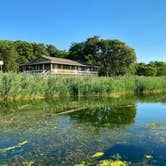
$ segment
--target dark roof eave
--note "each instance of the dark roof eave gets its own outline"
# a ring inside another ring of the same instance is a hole
[[[60,63],[56,62],[39,62],[37,63],[30,63],[24,64],[20,64],[20,66],[29,66],[41,64],[58,64],[67,65],[74,66],[87,67],[93,67],[95,66],[89,65],[83,65],[79,64],[81,65],[73,64],[66,63],[62,63],[58,62]]]
[[[44,62],[32,63],[20,64],[20,66],[27,66],[40,64],[50,64],[52,62],[47,61],[49,62]]]

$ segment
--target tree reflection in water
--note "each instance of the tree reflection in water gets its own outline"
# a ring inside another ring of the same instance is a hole
[[[84,110],[86,111],[83,111],[72,113],[70,115],[71,118],[76,120],[81,123],[81,122],[83,123],[88,122],[97,125],[101,126],[105,124],[130,124],[134,123],[134,119],[136,115],[136,109],[135,105],[129,105],[127,106],[115,106],[117,107],[110,106],[100,107]]]

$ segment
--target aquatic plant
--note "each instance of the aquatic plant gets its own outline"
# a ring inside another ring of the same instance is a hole
[[[154,123],[150,123],[149,126],[152,127],[158,127],[159,125],[158,124],[153,122]]]
[[[160,122],[157,115],[160,111],[160,106],[164,113],[161,120],[164,120],[165,108],[160,102],[161,98],[163,103],[166,98],[160,94],[153,99],[153,95],[149,96],[149,99],[142,99],[131,96],[119,98],[79,98],[57,98],[42,100],[31,100],[6,102],[0,103],[1,110],[0,115],[1,132],[0,149],[9,148],[12,146],[21,146],[21,148],[17,148],[1,153],[0,154],[0,165],[28,165],[31,161],[31,165],[66,165],[85,166],[107,164],[118,164],[122,162],[127,161],[126,165],[135,165],[139,166],[148,165],[164,165],[165,150],[164,147],[166,142],[165,123]],[[89,105],[89,109],[79,112],[75,112],[59,116],[55,113],[74,108],[84,107]],[[135,113],[142,110],[141,103],[147,101],[153,102],[157,101],[157,105],[149,105],[145,107],[144,114],[137,114],[137,118]],[[91,158],[96,152],[101,152],[105,154],[100,157]],[[153,122],[157,123],[159,127],[152,128],[148,125]],[[155,110],[156,114],[152,117],[150,111],[148,112],[149,108],[151,111]],[[149,113],[149,118],[141,118],[148,113]],[[135,123],[133,119],[140,119],[141,122],[136,120]],[[150,154],[154,158],[148,159]],[[100,122],[96,125],[97,120]]]
[[[132,76],[128,76],[109,78],[104,77],[86,76],[70,76],[40,75],[36,75],[21,73],[0,73],[0,99],[15,99],[20,98],[24,99],[29,98],[36,98],[56,96],[111,96],[118,97],[121,95],[132,93],[151,93],[166,92],[166,77],[154,77]]]
[[[98,158],[104,155],[104,153],[102,152],[97,152],[91,156],[93,157],[91,158]]]
[[[34,163],[34,161],[28,161],[30,162],[26,161],[22,163],[23,165],[24,166],[32,166]]]
[[[101,162],[97,165],[100,166],[127,166],[127,162],[125,161],[118,160],[114,161],[110,160],[104,160],[100,161]]]
[[[144,157],[147,159],[152,159],[154,157],[151,155],[145,155]]]

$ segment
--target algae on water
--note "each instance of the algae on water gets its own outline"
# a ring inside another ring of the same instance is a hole
[[[97,152],[91,156],[93,157],[91,158],[97,158],[103,156],[105,154],[102,152]]]
[[[110,160],[104,160],[100,161],[101,162],[97,165],[100,166],[127,166],[127,162],[125,161],[118,160],[114,161]]]

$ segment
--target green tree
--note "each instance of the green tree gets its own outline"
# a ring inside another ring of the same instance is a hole
[[[83,49],[83,54],[85,58],[86,62],[93,64],[99,64],[97,63],[101,61],[98,60],[100,60],[102,55],[101,40],[99,37],[100,36],[94,36],[89,38],[85,41]]]
[[[147,65],[143,63],[138,63],[136,69],[136,75],[145,76],[156,76],[157,72],[157,71],[156,67],[154,67],[148,64]]]
[[[110,77],[111,76],[123,75],[131,73],[133,74],[135,72],[135,68],[136,56],[134,50],[125,44],[125,43],[118,40],[106,40],[108,41],[103,41],[104,48],[102,52],[103,52],[103,56],[102,57],[103,59],[106,63],[106,71]]]
[[[78,43],[74,42],[76,43],[72,43],[69,50],[69,58],[75,60],[80,60],[86,62],[86,58],[84,56],[83,52],[84,42]]]
[[[43,43],[38,43],[40,44],[36,43],[32,43],[33,50],[33,54],[35,57],[35,58],[39,57],[43,55],[47,56],[48,54],[47,49]]]
[[[33,48],[32,44],[25,41],[17,41],[15,42],[14,43],[15,47],[19,56],[18,61],[20,63],[27,63],[27,62],[32,60],[36,58],[35,57],[33,53]]]
[[[105,40],[101,39],[97,36],[93,36],[95,37],[88,38],[85,42],[72,44],[72,45],[69,50],[69,57],[76,60],[82,60],[91,64],[98,66],[99,74],[100,75],[107,76],[111,76],[124,75],[129,73],[133,73],[135,72],[135,68],[136,56],[134,50],[125,44],[125,43],[118,40]]]
[[[156,68],[157,70],[157,76],[165,76],[166,74],[166,62],[162,62],[154,61],[155,62],[151,62],[148,64]]]
[[[53,45],[50,44],[46,46],[47,48],[48,55],[51,56],[56,57],[58,54],[58,49]]]
[[[17,52],[14,46],[13,42],[9,41],[0,41],[0,60],[3,60],[4,64],[3,67],[3,71],[7,72],[8,71],[17,71],[18,69],[18,62],[17,64],[16,60],[18,56]]]
[[[68,58],[69,54],[69,52],[65,50],[61,50],[57,49],[54,45],[47,45],[47,49],[46,47],[49,56],[56,57],[64,58]]]
[[[65,50],[59,50],[57,53],[57,57],[64,58],[68,58],[69,56],[69,52]]]
[[[4,60],[3,58],[4,62],[4,66],[3,70],[8,72],[9,71],[18,71],[19,67],[18,63],[16,61],[18,55],[17,52],[13,46],[9,49],[7,50],[6,51],[3,56],[4,56]]]

